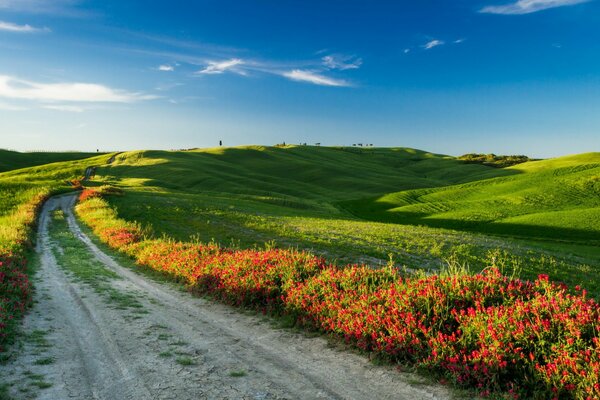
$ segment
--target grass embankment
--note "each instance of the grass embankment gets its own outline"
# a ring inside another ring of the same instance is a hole
[[[406,363],[437,372],[458,385],[477,389],[481,395],[496,393],[507,398],[524,397],[574,399],[598,398],[600,394],[600,341],[597,327],[600,322],[600,306],[578,287],[571,290],[564,285],[551,283],[544,274],[533,283],[503,276],[495,267],[472,276],[460,270],[430,276],[420,275],[401,276],[394,268],[373,269],[355,265],[340,267],[328,264],[322,259],[305,252],[278,249],[244,250],[223,248],[213,243],[176,242],[165,239],[145,239],[143,229],[137,224],[120,219],[103,197],[111,191],[86,189],[76,210],[81,219],[107,244],[135,258],[139,264],[160,272],[198,292],[208,294],[224,302],[285,316],[301,326],[306,326],[342,337],[349,343],[394,362]]]
[[[4,351],[5,347],[13,338],[19,321],[31,300],[32,286],[28,276],[27,256],[31,249],[33,230],[37,217],[37,212],[48,196],[64,191],[73,190],[66,185],[65,181],[80,176],[88,165],[101,164],[106,162],[107,156],[101,156],[86,160],[62,162],[0,173],[0,352]]]
[[[8,215],[0,216],[0,353],[4,351],[5,345],[10,342],[15,332],[16,325],[20,319],[31,300],[32,288],[27,275],[26,252],[30,244],[30,237],[38,209],[49,194],[48,190],[41,189],[37,192],[30,192],[31,196],[15,210]]]
[[[203,242],[214,240],[229,247],[251,248],[273,239],[281,247],[305,248],[343,264],[358,262],[385,265],[390,255],[396,263],[414,269],[435,269],[445,264],[445,260],[452,259],[468,264],[473,270],[481,270],[493,262],[522,271],[523,277],[533,280],[539,273],[548,273],[552,279],[566,282],[571,285],[584,284],[597,296],[600,291],[600,251],[584,240],[574,243],[553,240],[540,241],[523,234],[519,240],[465,229],[449,229],[427,225],[427,220],[387,218],[389,213],[382,214],[381,222],[361,219],[341,208],[342,202],[359,198],[359,206],[371,207],[373,195],[380,197],[399,190],[441,190],[457,184],[487,186],[491,181],[523,178],[538,171],[513,168],[499,169],[481,165],[467,164],[455,158],[409,149],[373,149],[306,147],[274,148],[253,146],[249,147],[208,149],[182,152],[141,151],[120,154],[112,165],[97,170],[97,180],[126,189],[127,196],[110,198],[122,218],[137,221],[159,237],[164,234],[177,240],[187,241],[191,236]],[[552,171],[588,161],[555,160]],[[541,196],[553,190],[551,178],[544,187],[531,186]],[[565,229],[574,227],[569,220],[563,220]],[[557,212],[564,205],[557,204]]]

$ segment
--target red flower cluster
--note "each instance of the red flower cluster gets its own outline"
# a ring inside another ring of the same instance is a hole
[[[0,249],[0,352],[4,351],[2,346],[13,332],[14,325],[22,315],[31,301],[31,285],[25,272],[25,260],[20,256],[16,256],[4,250]]]
[[[79,201],[82,202],[91,198],[98,197],[100,197],[100,192],[96,190],[92,189],[87,189],[87,188],[83,190],[79,196]],[[81,186],[80,182],[78,186]]]
[[[139,264],[144,265],[167,274],[186,284],[195,291],[209,294],[229,304],[255,308],[265,312],[283,312],[283,295],[293,286],[325,268],[325,261],[304,252],[275,249],[269,250],[231,250],[223,249],[213,244],[207,245],[187,243],[177,243],[160,240],[142,242],[127,249],[129,253],[135,256]]]
[[[479,389],[480,393],[502,392],[511,397],[532,396],[537,398],[600,399],[600,306],[582,290],[570,291],[563,285],[549,282],[548,276],[541,275],[534,283],[503,277],[497,269],[490,269],[476,275],[454,274],[403,278],[394,270],[353,265],[342,268],[326,264],[324,260],[304,252],[284,250],[240,250],[224,249],[212,244],[183,243],[164,240],[141,240],[141,236],[128,236],[137,226],[115,218],[112,224],[120,225],[120,230],[108,227],[93,213],[109,205],[98,198],[93,206],[78,205],[79,216],[107,243],[134,256],[140,264],[162,272],[189,286],[192,290],[209,294],[227,303],[291,316],[301,325],[339,335],[364,350],[378,353],[392,361],[408,362],[444,374],[458,384]]]

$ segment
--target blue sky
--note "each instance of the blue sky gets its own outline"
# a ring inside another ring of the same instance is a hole
[[[480,0],[360,1],[356,0],[302,1],[242,1],[220,0],[191,1],[91,0],[0,0],[0,148],[27,150],[89,150],[168,149],[216,146],[221,139],[225,145],[319,142],[325,145],[373,144],[377,146],[406,146],[455,155],[471,152],[516,153],[544,157],[600,150],[600,0]]]

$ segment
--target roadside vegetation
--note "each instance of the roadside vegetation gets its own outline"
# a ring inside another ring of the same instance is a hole
[[[64,213],[60,210],[55,210],[52,214],[52,218],[49,232],[53,242],[53,251],[59,266],[76,282],[80,282],[91,288],[104,299],[106,303],[117,309],[130,311],[134,314],[143,314],[145,311],[136,294],[126,292],[116,288],[113,282],[120,280],[119,275],[102,264],[94,255],[90,254],[85,244],[78,239],[69,228]]]
[[[12,340],[17,324],[32,300],[32,287],[27,275],[26,253],[30,245],[30,236],[38,209],[48,195],[48,191],[31,192],[28,199],[9,214],[0,216],[0,352],[4,351],[6,344]]]
[[[600,307],[583,289],[550,282],[547,275],[541,273],[534,282],[503,275],[497,265],[492,265],[480,274],[472,274],[455,264],[437,274],[401,273],[391,264],[386,268],[375,269],[360,265],[335,266],[307,252],[272,248],[246,250],[222,247],[214,243],[178,242],[163,238],[159,239],[147,238],[139,225],[119,218],[104,197],[115,189],[85,189],[76,210],[79,216],[105,243],[135,258],[139,265],[158,271],[202,294],[207,294],[223,302],[290,318],[297,324],[341,337],[347,342],[390,361],[404,363],[434,371],[458,385],[477,389],[480,395],[500,394],[508,398],[597,398],[600,394],[600,339],[597,327],[600,322]]]

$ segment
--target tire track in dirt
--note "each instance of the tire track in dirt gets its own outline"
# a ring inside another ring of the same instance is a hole
[[[152,281],[120,265],[96,246],[81,230],[72,212],[75,195],[51,199],[44,207],[40,221],[38,250],[41,256],[42,265],[37,286],[41,298],[26,321],[26,329],[35,329],[39,325],[53,325],[47,340],[54,345],[49,351],[56,360],[54,364],[41,369],[53,386],[39,392],[39,399],[211,399],[216,398],[263,399],[446,399],[450,396],[445,388],[424,383],[419,377],[369,363],[364,356],[331,348],[323,337],[312,338],[290,331],[271,328],[260,316],[249,316],[224,305],[191,296],[170,285]],[[49,215],[52,209],[63,209],[70,230],[106,268],[118,274],[119,278],[110,283],[114,289],[135,296],[143,306],[143,313],[133,315],[129,311],[116,309],[91,289],[74,281],[60,269],[52,252],[53,244],[48,234]],[[25,354],[12,363],[17,371],[27,371],[34,358]]]

